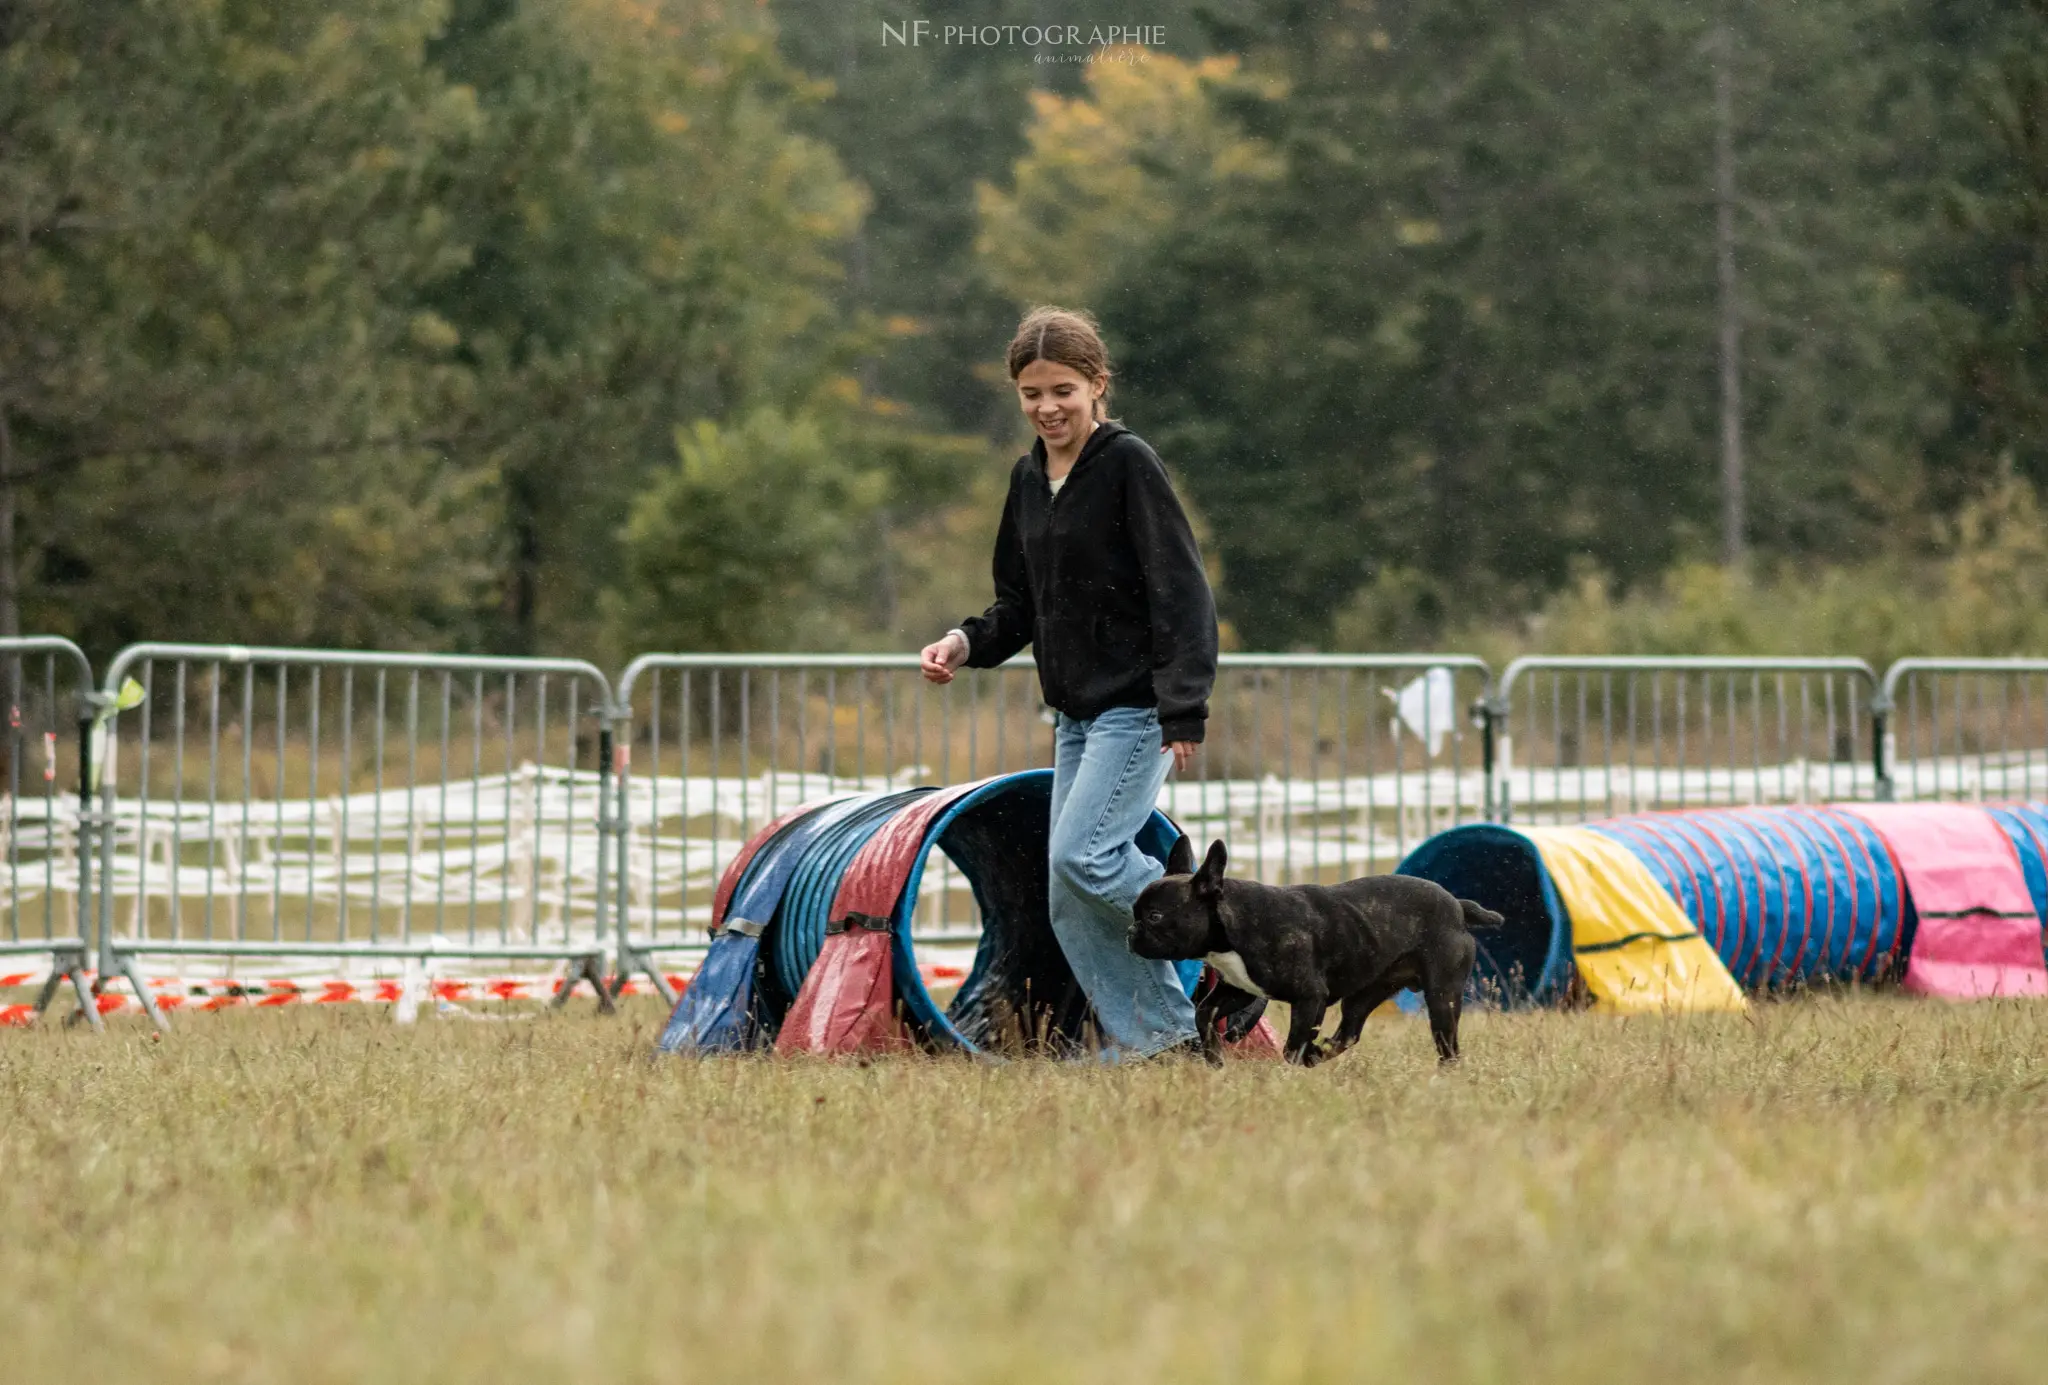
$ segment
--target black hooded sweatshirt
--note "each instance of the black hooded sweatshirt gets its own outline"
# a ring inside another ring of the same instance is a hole
[[[1091,433],[1057,496],[1050,491],[1043,440],[1015,464],[992,561],[996,600],[983,615],[962,622],[972,667],[996,667],[1031,644],[1046,704],[1076,719],[1089,719],[1114,706],[1158,707],[1163,740],[1201,742],[1217,663],[1218,634],[1213,598],[1194,536],[1158,457],[1142,439],[1117,423],[1103,422]]]

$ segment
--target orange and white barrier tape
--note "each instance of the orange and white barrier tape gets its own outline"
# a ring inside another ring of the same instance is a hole
[[[238,1007],[255,1008],[352,1003],[403,1003],[408,982],[403,978],[347,979],[275,979],[260,981],[221,978],[149,977],[144,981],[160,1010],[216,1011]],[[470,978],[425,977],[424,993],[438,1003],[551,1000],[562,984],[562,977],[541,975]],[[125,988],[103,991],[94,998],[101,1015],[142,1010],[139,1001]],[[24,1027],[34,1023],[36,1014],[33,1004],[0,1004],[0,1027]],[[47,970],[0,974],[0,990],[42,987],[51,973]],[[955,984],[965,978],[966,968],[940,964],[920,967],[927,984]],[[643,980],[628,978],[616,994],[629,996],[653,994],[655,987]],[[665,977],[678,995],[687,988],[693,974],[675,974]]]

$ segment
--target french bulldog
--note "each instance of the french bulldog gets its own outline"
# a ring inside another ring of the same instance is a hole
[[[1460,1003],[1477,954],[1471,930],[1498,927],[1503,917],[1421,878],[1393,875],[1367,877],[1333,885],[1270,886],[1226,878],[1227,848],[1215,840],[1197,870],[1189,839],[1183,836],[1171,852],[1165,877],[1147,887],[1136,902],[1129,946],[1140,957],[1168,960],[1204,959],[1221,980],[1202,996],[1197,1015],[1204,1051],[1214,1062],[1228,1022],[1263,997],[1287,1002],[1292,1013],[1283,1054],[1288,1061],[1311,1067],[1354,1045],[1370,1012],[1405,988],[1422,991],[1440,1062],[1457,1061]],[[1326,1045],[1317,1038],[1327,1007],[1341,1003],[1343,1013],[1337,1032]]]

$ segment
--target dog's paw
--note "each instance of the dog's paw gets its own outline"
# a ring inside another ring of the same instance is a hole
[[[1320,1040],[1316,1040],[1304,1047],[1295,1057],[1293,1061],[1304,1068],[1312,1068],[1327,1060],[1331,1055],[1325,1044]]]

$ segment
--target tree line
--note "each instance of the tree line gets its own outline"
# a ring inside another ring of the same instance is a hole
[[[0,43],[0,628],[68,633],[99,651],[138,637],[531,651],[901,645],[979,604],[1002,478],[1022,439],[998,357],[1018,308],[1045,299],[1095,308],[1119,360],[1116,408],[1174,467],[1205,531],[1233,636],[1248,648],[1407,643],[1658,582],[1738,546],[1758,576],[1941,560],[1945,533],[2048,482],[2048,0],[1540,3],[1503,9],[1462,0],[1195,0],[1138,7],[1164,42],[1050,64],[1027,48],[885,43],[896,9],[871,0],[270,0],[3,0]],[[973,18],[991,26],[1081,22],[1071,7],[991,0]],[[1741,461],[1741,512],[1727,517],[1729,444]]]

